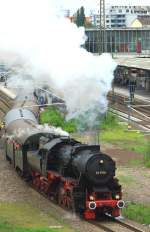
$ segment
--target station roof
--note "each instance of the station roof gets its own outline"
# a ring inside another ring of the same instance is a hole
[[[131,32],[136,31],[150,31],[150,28],[148,27],[136,28],[128,27],[130,28],[126,27],[128,28],[107,28],[104,30],[109,32],[118,31],[133,31]],[[101,30],[98,28],[86,28],[85,31],[88,32],[95,32],[95,31],[99,32]]]
[[[118,65],[123,66],[130,68],[135,68],[147,70],[150,70],[150,58],[134,57],[130,58],[132,57],[118,57],[113,59],[117,62]]]

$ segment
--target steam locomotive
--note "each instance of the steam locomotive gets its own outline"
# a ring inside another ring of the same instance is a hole
[[[38,190],[46,194],[48,198],[56,201],[61,206],[82,214],[85,219],[94,219],[98,217],[102,214],[109,213],[112,217],[116,217],[120,215],[120,209],[124,207],[124,202],[122,199],[122,195],[121,188],[115,175],[115,162],[107,155],[102,153],[99,146],[83,144],[69,137],[68,133],[53,127],[46,127],[38,124],[39,110],[35,96],[31,94],[26,95],[22,93],[15,101],[13,108],[8,112],[5,118],[5,128],[6,132],[5,149],[5,153],[6,159],[10,161],[16,171],[28,181],[31,181]]]

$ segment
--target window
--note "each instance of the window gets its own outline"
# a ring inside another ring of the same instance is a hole
[[[110,23],[116,23],[116,20],[114,19],[110,21],[112,22]]]
[[[116,15],[117,18],[125,18],[125,15]]]
[[[118,20],[118,23],[125,23],[125,20]]]
[[[129,11],[129,9],[127,9],[126,12],[127,14]]]

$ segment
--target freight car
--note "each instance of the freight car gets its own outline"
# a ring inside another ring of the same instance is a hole
[[[71,139],[67,133],[56,128],[51,127],[46,128],[38,124],[37,113],[37,109],[31,107],[29,108],[23,108],[24,104],[28,104],[28,96],[24,96],[19,105],[19,101],[17,101],[12,110],[8,112],[5,119],[6,129],[6,134],[5,151],[6,159],[10,161],[18,173],[24,177],[27,181],[31,181],[38,190],[45,193],[49,198],[55,200],[59,205],[80,213],[87,219],[94,219],[102,214],[109,213],[112,217],[116,217],[120,215],[120,209],[124,207],[124,202],[122,199],[121,187],[118,182],[115,176],[115,162],[107,155],[102,153],[99,146],[82,144],[74,139]],[[36,105],[36,99],[30,99],[29,100],[30,106]]]

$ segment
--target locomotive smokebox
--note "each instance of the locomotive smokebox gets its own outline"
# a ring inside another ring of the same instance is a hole
[[[104,154],[101,153],[97,155],[93,155],[88,161],[86,167],[86,174],[88,178],[92,182],[96,184],[104,184],[108,183],[108,181],[112,179],[115,174],[115,163],[111,158]]]
[[[85,150],[87,151],[83,151],[74,158],[73,163],[73,167],[77,167],[76,168],[80,174],[81,172],[92,184],[97,185],[102,185],[107,183],[112,179],[115,174],[115,162],[108,156],[99,152],[98,154],[92,154],[90,150]]]

